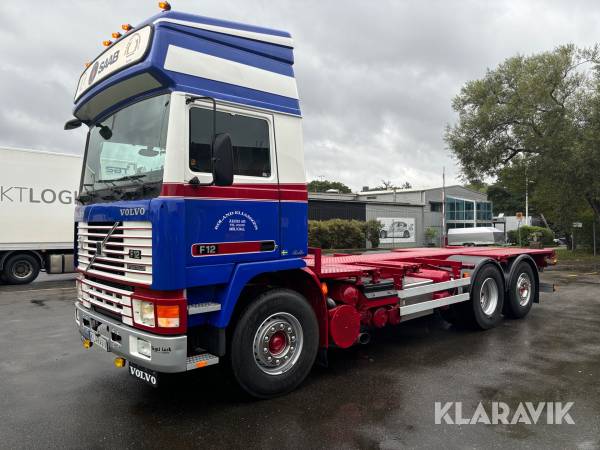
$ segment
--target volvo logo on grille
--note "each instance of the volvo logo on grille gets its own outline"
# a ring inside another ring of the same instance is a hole
[[[102,254],[102,241],[98,241],[97,243],[96,241],[96,254],[97,256],[101,256]]]

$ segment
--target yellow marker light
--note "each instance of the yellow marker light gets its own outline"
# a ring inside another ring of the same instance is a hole
[[[87,349],[91,348],[92,344],[90,340],[88,339],[83,339],[82,343],[84,348]]]
[[[127,361],[123,358],[118,357],[114,359],[114,366],[117,368],[122,368],[125,366],[126,362]]]
[[[464,272],[462,275],[463,278],[466,278],[470,277],[470,273],[468,272]]]
[[[85,64],[85,68],[87,68],[92,64],[90,62],[86,62]]]
[[[324,282],[322,282],[321,285],[321,290],[324,296],[327,296],[328,294],[328,287],[326,283]]]
[[[114,32],[113,31],[112,36],[115,39],[119,39],[122,35],[122,34],[118,32]]]
[[[102,42],[103,46],[107,47],[111,45],[112,45],[112,41],[108,40],[106,40]]]
[[[131,31],[133,28],[133,26],[129,24],[122,24],[120,28],[126,32],[127,32]]]
[[[168,11],[171,10],[171,5],[166,1],[162,1],[158,3],[159,8],[164,11]]]

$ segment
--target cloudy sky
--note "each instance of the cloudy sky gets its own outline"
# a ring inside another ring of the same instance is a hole
[[[242,0],[172,0],[173,9],[291,31],[296,43],[296,71],[303,110],[307,173],[309,179],[321,177],[343,181],[356,190],[364,185],[376,185],[383,179],[399,183],[408,181],[415,186],[440,185],[442,166],[446,167],[449,182],[457,180],[459,172],[442,139],[444,127],[456,120],[449,103],[466,80],[480,77],[486,69],[517,53],[528,54],[571,42],[585,47],[600,40],[600,4],[596,1],[464,1]],[[155,0],[51,0],[0,1],[0,145],[77,153],[83,153],[84,131],[64,132],[61,127],[71,115],[73,93],[84,63],[92,59],[102,50],[101,42],[126,22],[134,24],[157,12]]]

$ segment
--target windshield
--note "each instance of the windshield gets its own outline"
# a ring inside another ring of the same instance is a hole
[[[80,197],[83,203],[110,201],[124,199],[128,200],[154,197],[159,194],[163,176],[168,120],[169,93],[141,101],[122,109],[99,122],[90,129]]]

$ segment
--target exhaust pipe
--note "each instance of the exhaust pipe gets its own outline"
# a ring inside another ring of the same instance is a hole
[[[366,332],[363,332],[359,334],[357,341],[359,344],[364,345],[369,344],[371,340],[371,337],[370,333]]]

